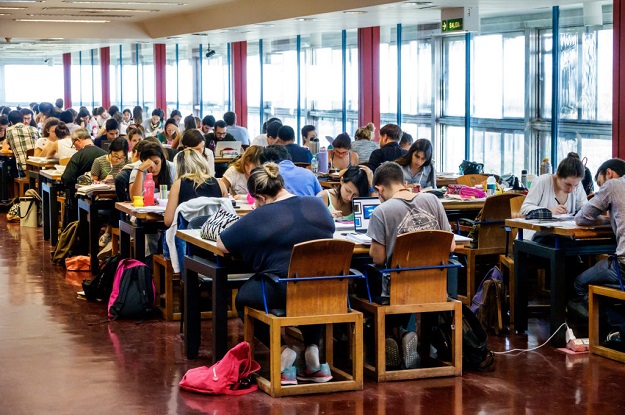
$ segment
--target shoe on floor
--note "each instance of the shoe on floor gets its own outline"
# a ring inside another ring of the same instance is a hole
[[[322,383],[329,382],[332,378],[331,371],[327,363],[322,363],[318,369],[309,369],[307,366],[303,373],[297,375],[297,380],[309,382]]]
[[[572,311],[580,317],[584,319],[588,319],[588,306],[582,302],[577,300],[570,300],[567,305],[567,310]]]
[[[99,239],[99,247],[103,248],[104,247],[111,241],[111,234],[109,233],[104,233]]]
[[[385,344],[386,362],[386,366],[390,368],[400,368],[401,364],[398,344],[393,338],[389,337],[386,340]]]
[[[620,331],[613,331],[608,334],[606,338],[606,342],[614,341],[615,342],[620,342],[621,340]]]
[[[108,244],[97,254],[98,259],[102,260],[112,256],[112,242],[108,242]]]
[[[286,385],[297,385],[296,369],[295,366],[290,366],[286,368],[281,372],[281,385],[285,386]]]
[[[420,361],[419,355],[417,349],[418,344],[418,340],[417,336],[415,332],[408,332],[403,336],[402,341],[403,363],[405,369],[412,369],[417,368]]]

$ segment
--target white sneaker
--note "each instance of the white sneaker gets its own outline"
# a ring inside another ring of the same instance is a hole
[[[111,241],[111,234],[109,233],[104,233],[99,239],[99,247],[103,248],[104,247]]]

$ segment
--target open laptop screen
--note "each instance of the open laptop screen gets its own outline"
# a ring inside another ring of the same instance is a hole
[[[355,231],[359,233],[366,233],[368,227],[369,221],[374,209],[382,202],[376,197],[357,197],[352,199],[352,204],[354,216],[354,223]]]

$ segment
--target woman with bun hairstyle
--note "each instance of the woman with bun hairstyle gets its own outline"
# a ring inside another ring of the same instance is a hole
[[[559,163],[556,174],[543,174],[537,179],[533,181],[531,187],[521,208],[521,214],[525,215],[533,210],[540,208],[547,208],[554,214],[575,214],[588,199],[581,183],[585,173],[585,167],[581,161],[577,153],[572,152]]]
[[[373,123],[369,123],[367,126],[359,128],[354,135],[354,141],[352,144],[352,150],[358,155],[358,159],[359,163],[364,163],[368,162],[371,152],[379,148],[379,143],[373,141],[375,131],[375,127]]]
[[[248,148],[243,155],[231,164],[223,175],[221,180],[235,199],[245,199],[248,193],[247,188],[247,181],[253,169],[261,165],[260,158],[263,152],[264,147],[252,145]]]
[[[272,308],[286,308],[286,283],[277,282],[264,274],[272,274],[284,279],[287,275],[292,249],[295,244],[318,239],[332,238],[335,228],[333,220],[327,208],[318,197],[304,196],[295,196],[287,190],[277,164],[270,162],[252,170],[247,183],[248,192],[255,199],[257,208],[241,218],[223,232],[217,240],[217,248],[225,253],[231,253],[252,267],[257,273],[240,288],[236,298],[236,306],[241,316],[245,305],[258,309],[264,309],[262,285],[264,279],[264,285],[267,296],[267,307]],[[298,379],[319,382],[328,382],[332,377],[327,363],[320,364],[318,347],[320,343],[323,326],[300,326],[304,339],[306,368],[301,374],[297,374],[294,366],[296,352],[287,347],[283,347],[281,359],[282,385],[296,384]],[[270,345],[267,326],[260,326],[254,331],[258,339],[266,345]]]

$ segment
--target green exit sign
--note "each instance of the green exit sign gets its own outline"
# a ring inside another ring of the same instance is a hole
[[[462,31],[463,29],[463,20],[462,18],[459,18],[455,19],[444,20],[443,19],[441,29],[442,27],[442,32],[446,33],[447,32],[451,32]]]

